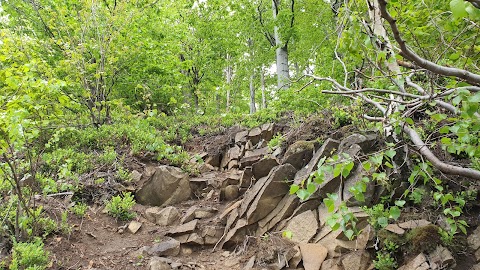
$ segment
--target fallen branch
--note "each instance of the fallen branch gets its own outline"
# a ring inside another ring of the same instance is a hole
[[[413,146],[417,151],[429,161],[431,162],[433,166],[442,172],[446,174],[463,176],[471,179],[480,180],[480,171],[474,169],[461,167],[448,164],[445,163],[436,157],[421,139],[417,132],[413,129],[408,126],[407,124],[403,123],[402,126],[403,131],[409,136],[411,140],[414,145]]]

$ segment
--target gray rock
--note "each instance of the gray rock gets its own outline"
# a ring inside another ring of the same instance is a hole
[[[249,270],[253,269],[253,268],[255,264],[255,258],[257,257],[253,256],[248,260],[248,261],[244,267],[243,266],[243,270]]]
[[[162,256],[177,256],[180,252],[180,242],[172,238],[168,237],[167,236],[164,240],[159,243],[154,244],[152,247],[147,250],[147,254],[149,255]]]
[[[319,244],[303,243],[299,245],[305,270],[319,270],[322,265],[328,254],[328,252],[326,248]]]
[[[365,135],[359,134],[352,134],[342,140],[339,146],[339,150],[340,152],[344,151],[349,148],[354,144],[360,145],[362,152],[367,153],[371,152],[372,148],[376,141],[377,137],[375,134],[369,134]]]
[[[326,260],[322,263],[321,270],[344,270],[342,266],[341,267],[341,262],[339,258],[333,258],[335,259],[330,259]]]
[[[176,227],[172,229],[168,232],[168,235],[175,235],[180,234],[189,233],[193,232],[196,228],[198,223],[198,219],[194,219],[194,220]]]
[[[254,145],[258,144],[262,136],[262,129],[260,127],[256,127],[256,128],[251,129],[248,134],[248,138],[252,143]]]
[[[133,170],[130,174],[132,181],[136,183],[140,181],[142,177],[142,174],[136,170]]]
[[[187,210],[181,219],[180,222],[182,224],[192,221],[194,218],[195,220],[195,211],[198,209],[197,206],[193,206],[188,209]]]
[[[294,166],[298,170],[302,169],[306,165],[309,163],[313,156],[313,152],[315,147],[314,142],[306,141],[297,141],[288,147],[283,160],[281,164],[286,164],[288,163]]]
[[[430,267],[433,269],[437,268],[438,269],[444,269],[446,268],[451,269],[455,268],[456,264],[456,262],[454,258],[449,250],[442,246],[437,246],[437,247],[433,252],[428,255]]]
[[[421,253],[418,255],[412,260],[408,262],[404,265],[397,269],[400,270],[413,270],[422,269],[425,264],[428,266],[428,264],[426,256],[422,253]]]
[[[240,160],[240,168],[244,168],[248,166],[252,166],[255,163],[259,161],[266,155],[267,155],[269,150],[268,147],[252,150],[247,150],[244,155]]]
[[[328,157],[332,155],[332,152],[335,152],[338,148],[340,142],[329,138],[324,143],[320,149],[316,151],[307,166],[303,167],[301,170],[297,172],[295,176],[294,183],[298,184],[302,182],[304,180],[308,178],[313,171],[317,170],[318,166],[317,166],[319,161],[324,157]]]
[[[272,158],[264,158],[257,162],[252,165],[252,169],[253,175],[255,179],[259,179],[268,175],[270,171],[270,170],[279,165],[278,161],[276,159]]]
[[[239,190],[238,186],[234,185],[230,185],[221,190],[220,196],[220,200],[231,201],[236,199],[239,195]]]
[[[237,144],[241,143],[245,143],[247,140],[248,131],[241,131],[235,134],[235,143]]]
[[[178,168],[170,166],[163,165],[156,168],[155,173],[140,187],[136,193],[136,198],[139,203],[147,205],[158,206],[163,206],[178,203],[189,199],[191,195],[190,183],[188,175],[182,172],[182,170]]]
[[[289,191],[289,186],[286,180],[293,180],[296,170],[292,165],[288,164],[280,165],[271,170],[269,174],[264,181],[259,181],[244,195],[247,199],[247,193],[251,193],[248,197],[253,197],[250,205],[244,204],[240,207],[246,214],[248,220],[248,224],[252,224],[266,217],[270,212],[276,208],[278,204]],[[247,203],[247,200],[243,201]]]
[[[346,255],[342,258],[341,263],[342,264],[344,269],[355,270],[366,270],[369,268],[371,261],[370,255],[367,251],[363,250],[355,251]]]
[[[157,225],[166,226],[171,225],[175,223],[179,220],[180,214],[178,210],[174,207],[170,206],[165,208],[154,207],[146,209],[145,214],[146,218],[150,221],[157,224]]]
[[[194,215],[196,219],[205,219],[213,217],[218,211],[217,209],[211,208],[199,208],[194,211]]]
[[[278,204],[276,208],[270,212],[267,216],[258,222],[258,228],[255,235],[262,235],[269,231],[273,228],[281,221],[286,219],[293,214],[299,203],[299,200],[297,196],[293,196],[287,193]]]
[[[275,124],[273,123],[266,123],[261,126],[262,132],[262,137],[265,141],[269,141],[273,138],[274,134]]]
[[[160,260],[156,260],[154,256],[150,261],[149,264],[149,269],[152,270],[171,270],[172,268],[169,264],[165,262]]]
[[[243,188],[249,188],[252,183],[253,172],[252,167],[246,167],[242,173],[241,175],[240,182],[240,187]]]
[[[222,168],[227,168],[228,165],[231,161],[240,159],[242,154],[241,152],[241,148],[239,146],[235,145],[226,152],[223,157],[220,166]]]
[[[142,224],[141,222],[133,221],[131,221],[128,226],[128,228],[127,228],[130,233],[134,234],[141,228]]]
[[[292,232],[292,236],[291,241],[298,243],[307,243],[314,237],[317,232],[318,228],[318,221],[315,215],[314,211],[306,211],[292,218],[287,226],[285,230]]]
[[[480,226],[479,226],[467,237],[468,245],[474,250],[478,250],[480,247]]]
[[[214,155],[209,155],[205,160],[205,164],[212,165],[210,166],[216,167],[220,167],[220,163],[221,161],[220,157],[221,157],[220,153],[218,153]]]

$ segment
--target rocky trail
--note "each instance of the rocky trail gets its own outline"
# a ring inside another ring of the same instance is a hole
[[[238,130],[204,141],[204,146],[192,162],[197,164],[200,172],[199,176],[189,176],[178,168],[166,165],[145,165],[132,172],[134,178],[132,186],[125,189],[134,191],[138,203],[134,209],[138,216],[132,221],[124,223],[106,215],[102,206],[90,206],[86,217],[82,219],[73,217],[74,228],[70,236],[49,237],[46,246],[54,258],[50,269],[149,269],[153,270],[174,269],[295,269],[316,270],[320,269],[355,270],[374,269],[372,261],[378,244],[378,236],[367,220],[368,215],[359,206],[377,204],[386,193],[384,188],[371,182],[366,187],[365,202],[359,204],[349,190],[362,176],[357,161],[352,173],[342,181],[332,175],[326,175],[325,180],[305,202],[288,192],[292,183],[302,184],[315,170],[320,159],[347,152],[351,157],[359,157],[376,151],[380,142],[375,134],[351,133],[345,136],[339,133],[316,140],[304,140],[291,131],[285,144],[279,144],[272,148],[266,144],[279,132],[286,132],[274,124],[266,124],[250,130]],[[480,269],[480,265],[475,265],[476,258],[480,258],[480,230],[472,231],[464,248],[463,257],[454,254],[433,237],[424,239],[431,248],[423,249],[415,254],[405,254],[400,269]],[[323,200],[328,192],[340,194],[335,204],[337,211],[342,199],[358,220],[357,226],[361,231],[356,239],[350,241],[341,230],[334,231],[326,224],[329,214]],[[412,211],[411,215],[387,226],[384,231],[391,237],[400,238],[414,229],[426,234],[433,228],[432,219],[418,211]],[[38,198],[38,203],[51,208],[69,204],[71,197],[56,197]],[[402,172],[400,171],[394,184],[401,186]]]

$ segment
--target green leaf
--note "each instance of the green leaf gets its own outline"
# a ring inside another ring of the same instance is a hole
[[[389,213],[389,217],[395,220],[396,220],[400,217],[401,211],[398,206],[393,206],[392,208],[391,206]]]
[[[290,195],[292,195],[296,193],[300,188],[297,184],[292,184],[290,187]]]
[[[313,194],[316,190],[316,185],[313,183],[309,183],[307,186],[307,191],[311,194]]]
[[[414,125],[414,121],[410,118],[406,118],[405,121],[407,123],[411,125]]]
[[[396,202],[395,200],[395,205],[397,205],[399,207],[403,207],[405,205],[406,201],[404,200],[397,200]]]
[[[467,101],[468,99],[468,102],[475,103],[479,103],[480,101],[480,92],[477,92],[476,94],[469,97],[468,97]]]
[[[468,16],[468,12],[466,10],[466,5],[465,1],[461,0],[453,0],[451,1],[450,2],[450,8],[454,17],[457,18],[461,18],[466,17]]]
[[[288,239],[292,239],[293,235],[292,231],[286,230],[287,231],[283,231],[282,234],[283,237]]]
[[[450,60],[454,61],[460,58],[461,54],[457,52],[458,53],[452,53],[449,57]]]
[[[348,163],[344,166],[343,165],[342,176],[346,178],[347,177],[348,177],[350,173],[354,166],[354,162],[352,161],[351,161]]]
[[[342,164],[337,164],[334,168],[333,172],[333,176],[334,178],[339,176],[342,172],[343,167]]]
[[[348,230],[344,231],[344,235],[350,240],[352,240],[354,235],[354,231],[351,229],[346,229]]]
[[[392,149],[388,149],[390,150],[385,151],[385,155],[391,159],[396,155],[396,151]]]
[[[378,226],[379,224],[382,228],[386,228],[384,227],[388,226],[388,219],[385,217],[381,217],[377,219],[377,220]]]
[[[365,171],[368,171],[366,172],[370,171],[372,165],[371,162],[367,161],[364,161],[362,164],[363,167]]]
[[[449,126],[442,126],[439,131],[441,134],[447,134],[451,131],[450,130]]]
[[[304,201],[305,200],[309,198],[311,194],[311,193],[308,192],[308,191],[304,189],[301,189],[296,192],[296,193],[299,198]]]

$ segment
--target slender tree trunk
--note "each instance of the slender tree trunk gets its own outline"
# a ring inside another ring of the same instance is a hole
[[[275,44],[277,48],[276,51],[276,59],[277,81],[277,90],[289,88],[288,84],[290,80],[289,72],[288,57],[288,48],[286,43],[282,41],[280,35],[278,26],[274,26],[274,34]],[[277,5],[279,5],[280,0],[272,0],[272,9],[274,18],[276,19],[278,14]]]
[[[231,95],[230,90],[231,92],[231,84],[233,72],[232,68],[229,63],[231,58],[229,54],[227,54],[227,61],[228,65],[226,69],[226,82],[227,86],[226,99],[226,111],[228,112],[230,111]]]
[[[265,80],[264,67],[262,66],[260,74],[261,85],[262,95],[262,109],[268,108],[267,107],[266,97],[265,88]]]
[[[250,78],[250,114],[252,114],[256,112],[255,100],[255,96],[254,79],[254,75],[253,72]]]

